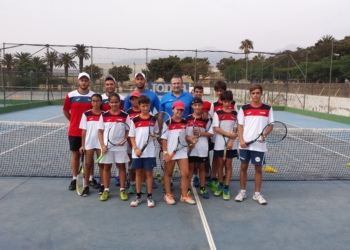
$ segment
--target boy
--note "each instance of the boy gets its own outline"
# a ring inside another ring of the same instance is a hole
[[[209,195],[205,187],[205,163],[207,159],[208,153],[208,138],[212,136],[213,132],[208,119],[203,119],[202,117],[203,103],[202,99],[198,97],[194,97],[191,106],[194,111],[194,113],[186,117],[187,126],[186,131],[186,140],[191,143],[189,157],[188,156],[189,164],[189,187],[191,180],[194,167],[197,166],[199,170],[199,179],[200,193],[204,199],[208,199]],[[195,124],[195,129],[192,128]]]
[[[227,90],[227,86],[226,82],[222,81],[217,81],[214,86],[215,93],[218,99],[219,100],[211,104],[211,107],[209,113],[213,118],[215,112],[218,110],[223,108],[223,104],[220,99],[220,94]],[[217,188],[217,178],[218,158],[215,156],[213,156],[212,165],[212,178],[209,184],[210,187],[213,193]],[[236,103],[233,99],[230,106],[230,110],[234,110],[238,113],[237,105],[236,107]],[[214,141],[215,143],[215,138],[216,134],[214,130],[213,142]]]
[[[255,193],[253,197],[259,204],[264,205],[267,203],[260,192],[262,181],[262,166],[264,163],[264,154],[267,150],[264,140],[266,136],[270,133],[273,127],[271,126],[266,129],[266,131],[261,140],[247,146],[246,142],[255,139],[258,134],[260,134],[264,127],[268,124],[274,121],[272,107],[262,103],[261,100],[263,90],[260,84],[252,84],[249,90],[251,99],[251,103],[242,106],[238,114],[238,131],[240,146],[239,145],[241,165],[240,176],[240,185],[241,189],[235,199],[236,201],[241,202],[246,197],[246,189],[247,171],[250,159],[253,165],[255,165]]]
[[[223,108],[218,110],[214,113],[213,122],[214,131],[216,132],[214,152],[214,156],[217,157],[218,167],[219,184],[216,189],[214,193],[215,196],[219,196],[222,194],[224,200],[230,200],[229,186],[232,174],[232,158],[237,158],[238,155],[236,147],[234,147],[234,142],[238,133],[234,132],[235,128],[235,124],[237,120],[237,113],[235,110],[231,110],[231,103],[233,99],[233,95],[231,91],[225,91],[220,94],[220,99],[223,105]],[[224,152],[225,142],[227,142],[227,147],[226,158],[224,161]],[[225,183],[223,183],[223,169],[225,166],[225,171],[226,177]]]
[[[150,98],[144,95],[141,95],[138,100],[139,107],[141,111],[140,115],[135,117],[131,122],[129,136],[133,151],[132,154],[132,169],[136,169],[136,195],[135,199],[131,202],[130,207],[136,207],[142,202],[141,197],[141,190],[142,176],[143,168],[146,173],[147,181],[147,201],[148,207],[153,208],[155,205],[152,195],[153,169],[156,165],[156,152],[154,143],[148,143],[148,144],[142,153],[140,149],[144,146],[148,139],[149,131],[149,125],[154,133],[158,133],[158,124],[155,120],[151,121],[153,116],[149,114],[150,110]]]

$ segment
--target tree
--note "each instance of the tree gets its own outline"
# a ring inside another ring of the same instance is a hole
[[[102,74],[103,70],[103,69],[94,64],[90,65],[88,65],[83,68],[83,71],[88,73],[89,75],[90,73],[90,78],[93,80],[100,79],[102,77],[103,73]],[[92,71],[92,75],[91,73]]]
[[[222,58],[216,65],[217,68],[222,72],[229,66],[234,64],[236,60],[232,57],[228,57],[230,58]]]
[[[196,79],[198,80],[200,75],[204,78],[204,77],[208,76],[208,72],[210,63],[208,59],[209,58],[198,58],[195,60],[196,59],[191,57],[187,57],[185,58],[184,58],[180,61],[182,74],[185,75],[190,76],[193,81]]]
[[[15,63],[17,64],[24,63],[30,63],[31,61],[31,54],[27,52],[18,52],[14,55],[15,59]]]
[[[73,49],[73,51],[72,55],[79,58],[79,71],[82,72],[83,72],[83,62],[84,60],[88,60],[90,58],[90,54],[88,52],[88,48],[83,44],[76,44]]]
[[[49,64],[49,68],[50,76],[52,76],[53,71],[53,67],[57,65],[59,57],[58,54],[58,52],[54,51],[50,51],[52,52],[46,52],[45,55],[44,60]]]
[[[78,68],[75,66],[77,65],[75,61],[73,61],[74,57],[72,54],[68,53],[65,52],[65,53],[60,54],[57,64],[58,67],[64,67],[65,77],[67,80],[68,76],[68,72],[69,68],[74,68],[74,69]]]
[[[123,86],[123,82],[125,81],[129,81],[130,79],[129,75],[132,73],[132,68],[129,67],[129,65],[125,66],[114,66],[113,68],[109,69],[108,73],[112,75],[116,80],[117,82],[121,82],[121,86]]]
[[[41,68],[41,71],[46,71],[47,67],[46,63],[45,65],[45,60],[44,60],[40,57],[38,56],[36,56],[32,58],[32,63],[31,61],[32,66],[35,70],[36,71],[40,71]]]
[[[142,70],[143,73],[147,72],[147,78],[150,82],[151,81],[158,79],[159,77],[163,78],[165,82],[170,82],[171,78],[175,75],[179,75],[182,76],[182,74],[180,58],[176,56],[170,56],[167,58],[152,59],[147,65],[148,69],[148,71],[144,70]]]
[[[4,64],[7,69],[7,74],[10,75],[11,71],[11,70],[15,65],[15,59],[11,53],[5,53],[4,58],[2,61],[3,65]]]
[[[248,81],[248,54],[251,52],[249,51],[254,49],[253,44],[254,43],[250,40],[248,39],[244,39],[246,40],[241,41],[241,46],[239,48],[241,51],[242,49],[245,55],[246,63],[246,78]]]

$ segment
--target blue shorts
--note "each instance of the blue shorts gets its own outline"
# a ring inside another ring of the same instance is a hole
[[[255,151],[240,149],[239,151],[240,155],[239,157],[242,163],[248,163],[251,159],[251,163],[254,165],[261,165],[265,164],[265,156],[264,158],[265,153],[263,152]]]
[[[234,158],[238,158],[238,153],[236,149],[232,149],[234,150],[227,150],[226,154],[226,158],[230,158],[230,159]],[[223,156],[224,150],[214,150],[214,156],[216,157],[223,158]]]
[[[147,158],[132,158],[132,164],[131,168],[134,169],[139,169],[152,170],[156,165],[156,158],[154,157],[151,157]]]

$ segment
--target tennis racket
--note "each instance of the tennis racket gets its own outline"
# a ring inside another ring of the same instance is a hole
[[[237,120],[236,115],[232,112],[225,114],[220,118],[219,123],[219,127],[223,130],[230,133],[237,131]],[[228,141],[229,143],[230,138],[224,135],[222,135],[224,142],[224,146],[223,159],[224,161],[226,160]]]
[[[186,126],[184,126],[179,133],[177,140],[176,146],[172,153],[169,156],[170,160],[171,159],[173,158],[177,151],[181,150],[183,148],[188,147],[188,145],[186,141],[186,137],[185,132]]]
[[[163,152],[164,151],[160,150],[158,156],[161,169],[163,172],[164,174],[165,168],[165,164]],[[156,175],[158,182],[161,182],[162,184],[163,180],[162,175],[159,171],[155,173],[157,174]]]
[[[106,146],[108,151],[111,147],[118,146],[126,142],[127,138],[125,138],[125,131],[128,130],[129,130],[129,126],[125,123],[123,122],[117,122],[112,124],[108,131],[107,138],[107,144]],[[101,154],[96,161],[96,163],[99,163],[104,156],[106,154],[101,153]]]
[[[195,130],[197,130],[201,132],[202,131],[204,130],[199,127],[201,126],[198,126],[197,117],[195,117],[194,121],[193,119],[192,130],[192,135],[195,136],[194,133]],[[201,120],[204,122],[206,122],[206,129],[203,131],[208,132],[210,130],[212,123],[212,119],[210,115],[208,114],[207,113],[208,118],[205,120]],[[188,156],[190,156],[191,152],[193,148],[194,147],[190,148],[189,148],[188,152]],[[199,135],[198,137],[200,137],[200,132]]]
[[[83,192],[85,186],[84,169],[85,164],[84,159],[84,151],[81,155],[80,163],[78,171],[78,173],[76,181],[76,192],[81,196]]]
[[[264,127],[264,128],[261,133],[260,133],[256,139],[246,142],[246,144],[247,146],[257,141],[262,143],[266,141],[266,142],[271,143],[276,143],[281,141],[285,139],[287,135],[287,129],[286,125],[282,122],[278,121],[273,121],[275,122],[270,123]],[[266,132],[269,132],[266,138],[264,135]],[[269,129],[273,129],[270,132],[269,131]],[[273,126],[272,128],[269,126]]]
[[[170,119],[169,124],[171,123],[171,116],[166,112],[160,112],[156,114],[150,119],[150,120],[148,128],[148,138],[147,140],[141,149],[141,152],[145,152],[144,151],[150,142],[155,140],[157,138],[164,134],[167,130],[168,129],[162,130],[164,122]],[[155,124],[158,123],[159,133],[157,134],[154,133]]]

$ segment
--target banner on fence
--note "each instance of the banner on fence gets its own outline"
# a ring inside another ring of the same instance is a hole
[[[149,82],[148,85],[149,90],[153,91],[154,92],[158,95],[163,95],[171,91],[171,89],[170,82]],[[189,83],[187,82],[183,82],[183,91],[188,92],[189,90]]]

